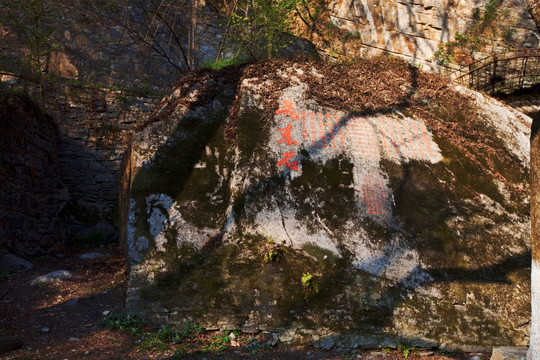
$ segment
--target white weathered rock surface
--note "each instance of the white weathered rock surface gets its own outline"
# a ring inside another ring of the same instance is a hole
[[[490,360],[526,360],[527,350],[526,348],[504,347],[497,347],[493,349],[492,355]]]
[[[52,272],[45,275],[39,276],[32,280],[30,284],[33,286],[42,283],[48,284],[58,282],[60,282],[64,280],[70,279],[73,277],[72,273],[66,270],[58,270]]]

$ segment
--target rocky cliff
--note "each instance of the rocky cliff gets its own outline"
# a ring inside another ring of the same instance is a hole
[[[456,31],[463,36],[474,32],[470,42],[458,50],[465,52],[453,60],[459,65],[465,65],[474,59],[481,58],[495,52],[518,48],[532,36],[536,39],[538,31],[530,5],[526,0],[494,1],[464,0],[457,1],[437,0],[420,0],[414,1],[345,0],[329,2],[329,19],[331,23],[347,32],[345,39],[347,50],[341,49],[343,55],[366,56],[378,54],[382,52],[399,55],[410,61],[435,69],[436,52],[446,43],[457,40]],[[316,42],[325,47],[317,37]]]
[[[395,59],[379,58],[347,66],[285,61],[225,69],[221,72],[202,71],[183,79],[134,136],[132,160],[133,166],[126,231],[131,269],[127,305],[130,310],[141,311],[151,318],[178,321],[194,316],[206,329],[240,328],[249,333],[263,331],[285,342],[305,342],[327,347],[338,343],[348,346],[388,346],[403,343],[419,346],[471,349],[498,344],[527,344],[529,309],[529,285],[528,140],[530,119],[487,97],[449,84],[446,80],[422,72]]]

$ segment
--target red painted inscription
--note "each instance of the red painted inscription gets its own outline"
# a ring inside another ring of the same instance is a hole
[[[367,211],[369,215],[384,215],[384,204],[386,200],[386,192],[384,187],[384,183],[382,178],[371,175],[363,175],[362,196],[362,200],[367,207]]]
[[[279,128],[278,130],[282,132],[281,136],[283,138],[278,141],[278,144],[284,142],[288,145],[293,145],[291,144],[298,145],[300,144],[298,142],[291,139],[291,134],[292,126],[293,125],[289,124],[284,128]]]
[[[283,153],[284,158],[280,160],[277,164],[278,168],[284,165],[289,169],[297,171],[298,169],[298,161],[289,161],[290,159],[296,155],[296,153],[294,152],[285,152],[287,153]]]
[[[278,110],[275,111],[276,115],[284,114],[289,116],[293,119],[297,120],[299,117],[297,113],[294,105],[292,101],[288,100],[284,100],[282,106],[280,106]]]

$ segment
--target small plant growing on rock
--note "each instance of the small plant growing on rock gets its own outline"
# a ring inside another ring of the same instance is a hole
[[[301,281],[304,288],[307,289],[311,290],[318,294],[319,291],[319,285],[318,280],[316,276],[310,272],[307,272],[302,275]]]
[[[402,352],[404,358],[408,358],[412,350],[413,352],[414,348],[415,347],[410,347],[406,345],[399,345],[398,349],[401,353]]]
[[[274,239],[272,237],[268,237],[268,245],[264,252],[264,262],[269,263],[276,262],[280,262],[281,259],[284,254],[284,249],[281,245],[276,243]]]

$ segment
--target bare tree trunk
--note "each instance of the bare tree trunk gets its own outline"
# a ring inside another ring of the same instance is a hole
[[[215,62],[216,63],[219,61],[225,46],[231,25],[231,21],[233,16],[237,9],[238,1],[239,0],[235,0],[233,6],[232,11],[230,11],[224,34],[221,42],[220,43],[216,57]]]
[[[535,117],[531,129],[530,169],[530,185],[531,229],[532,261],[531,272],[531,325],[530,342],[527,357],[528,360],[540,359],[540,133],[540,111]]]
[[[190,17],[191,21],[190,26],[188,40],[188,69],[192,71],[195,67],[195,42],[197,23],[197,14],[196,10],[198,5],[198,0],[192,0],[191,5],[191,12]]]

